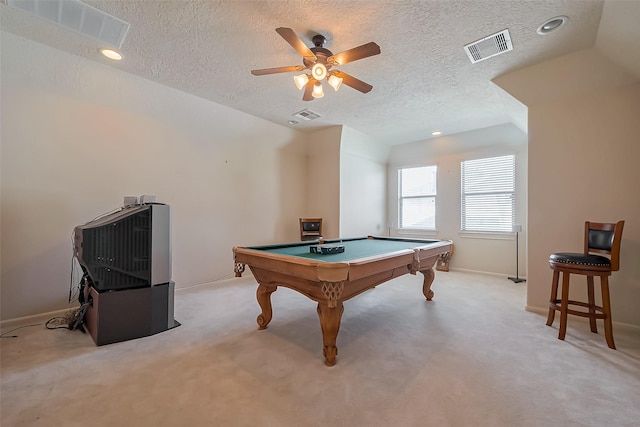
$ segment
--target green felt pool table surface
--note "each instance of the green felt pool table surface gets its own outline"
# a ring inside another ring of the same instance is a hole
[[[359,259],[364,258],[387,254],[399,251],[412,250],[417,247],[440,242],[437,240],[420,240],[404,239],[382,238],[356,238],[352,239],[328,239],[323,241],[324,244],[339,245],[343,245],[345,248],[344,252],[336,254],[319,254],[310,252],[310,246],[319,244],[319,241],[311,242],[246,247],[252,249],[263,251],[268,253],[305,258],[318,261],[327,262],[347,262]]]

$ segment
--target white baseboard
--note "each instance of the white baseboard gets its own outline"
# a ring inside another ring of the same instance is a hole
[[[175,289],[176,292],[195,288],[208,286],[215,287],[222,287],[232,285],[237,285],[246,284],[246,282],[256,283],[251,271],[246,270],[241,277],[234,277],[219,279],[209,282],[202,283],[177,287]]]
[[[79,307],[70,307],[68,308],[27,316],[9,319],[0,321],[0,330],[31,324],[45,323],[48,320],[55,317],[64,317],[72,311],[77,309]],[[215,286],[222,287],[232,285],[244,284],[249,281],[256,282],[248,268],[241,278],[232,277],[204,283],[175,288],[176,292],[193,288],[207,286]]]
[[[548,314],[548,308],[538,307],[526,305],[524,310],[530,312],[543,315],[546,317]],[[623,328],[628,329],[640,331],[640,325],[629,324],[622,322],[618,322],[614,320],[612,323],[614,326]],[[587,323],[589,319],[585,317],[577,316],[574,315],[569,317],[572,321],[575,320]],[[559,322],[559,311],[556,315],[556,322]]]
[[[508,274],[483,271],[467,269],[454,268],[450,268],[450,271],[460,272],[463,273],[478,274],[491,276],[496,277],[501,277],[507,279],[510,277]],[[518,277],[526,281],[526,276],[520,276]]]
[[[533,306],[526,305],[525,307],[525,311],[534,312],[532,313],[541,314],[547,314],[548,312],[548,308],[537,307]]]
[[[4,330],[9,328],[16,327],[29,324],[36,324],[41,323],[43,324],[50,319],[56,317],[64,317],[72,311],[77,309],[79,307],[71,307],[69,308],[43,313],[0,321],[0,329]]]

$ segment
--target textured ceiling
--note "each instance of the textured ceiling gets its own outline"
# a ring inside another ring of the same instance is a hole
[[[125,59],[116,63],[101,57],[96,41],[2,4],[2,29],[228,106],[285,126],[305,131],[331,125],[344,125],[363,132],[384,143],[394,144],[429,139],[433,130],[441,130],[445,135],[509,122],[523,123],[524,110],[491,82],[494,77],[521,67],[595,45],[604,1],[575,0],[407,1],[305,1],[236,1],[188,0],[180,1],[86,0],[89,4],[132,25],[121,47]],[[372,85],[374,89],[366,95],[344,85],[337,93],[325,84],[325,97],[306,103],[292,81],[294,73],[253,76],[249,70],[302,64],[300,55],[275,32],[276,27],[291,27],[310,47],[312,35],[321,34],[328,38],[325,47],[336,53],[373,41],[381,47],[380,55],[343,65],[339,69]],[[472,65],[463,46],[509,28],[514,50]],[[554,33],[542,36],[535,30],[542,22],[559,15],[569,16],[567,24]],[[287,124],[303,108],[321,115],[319,119],[294,125]]]

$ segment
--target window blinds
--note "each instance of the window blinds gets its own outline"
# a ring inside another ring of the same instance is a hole
[[[511,232],[515,217],[515,155],[508,155],[499,157],[480,159],[461,162],[461,192],[462,196],[461,205],[461,227],[463,231],[500,232]]]

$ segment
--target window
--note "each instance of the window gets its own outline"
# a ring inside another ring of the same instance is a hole
[[[436,180],[437,166],[422,167],[400,169],[398,172],[399,192],[399,228],[423,229],[428,230],[435,230]]]
[[[515,155],[465,161],[461,163],[461,193],[462,197],[461,206],[461,227],[463,231],[500,232],[511,232],[515,217]]]

